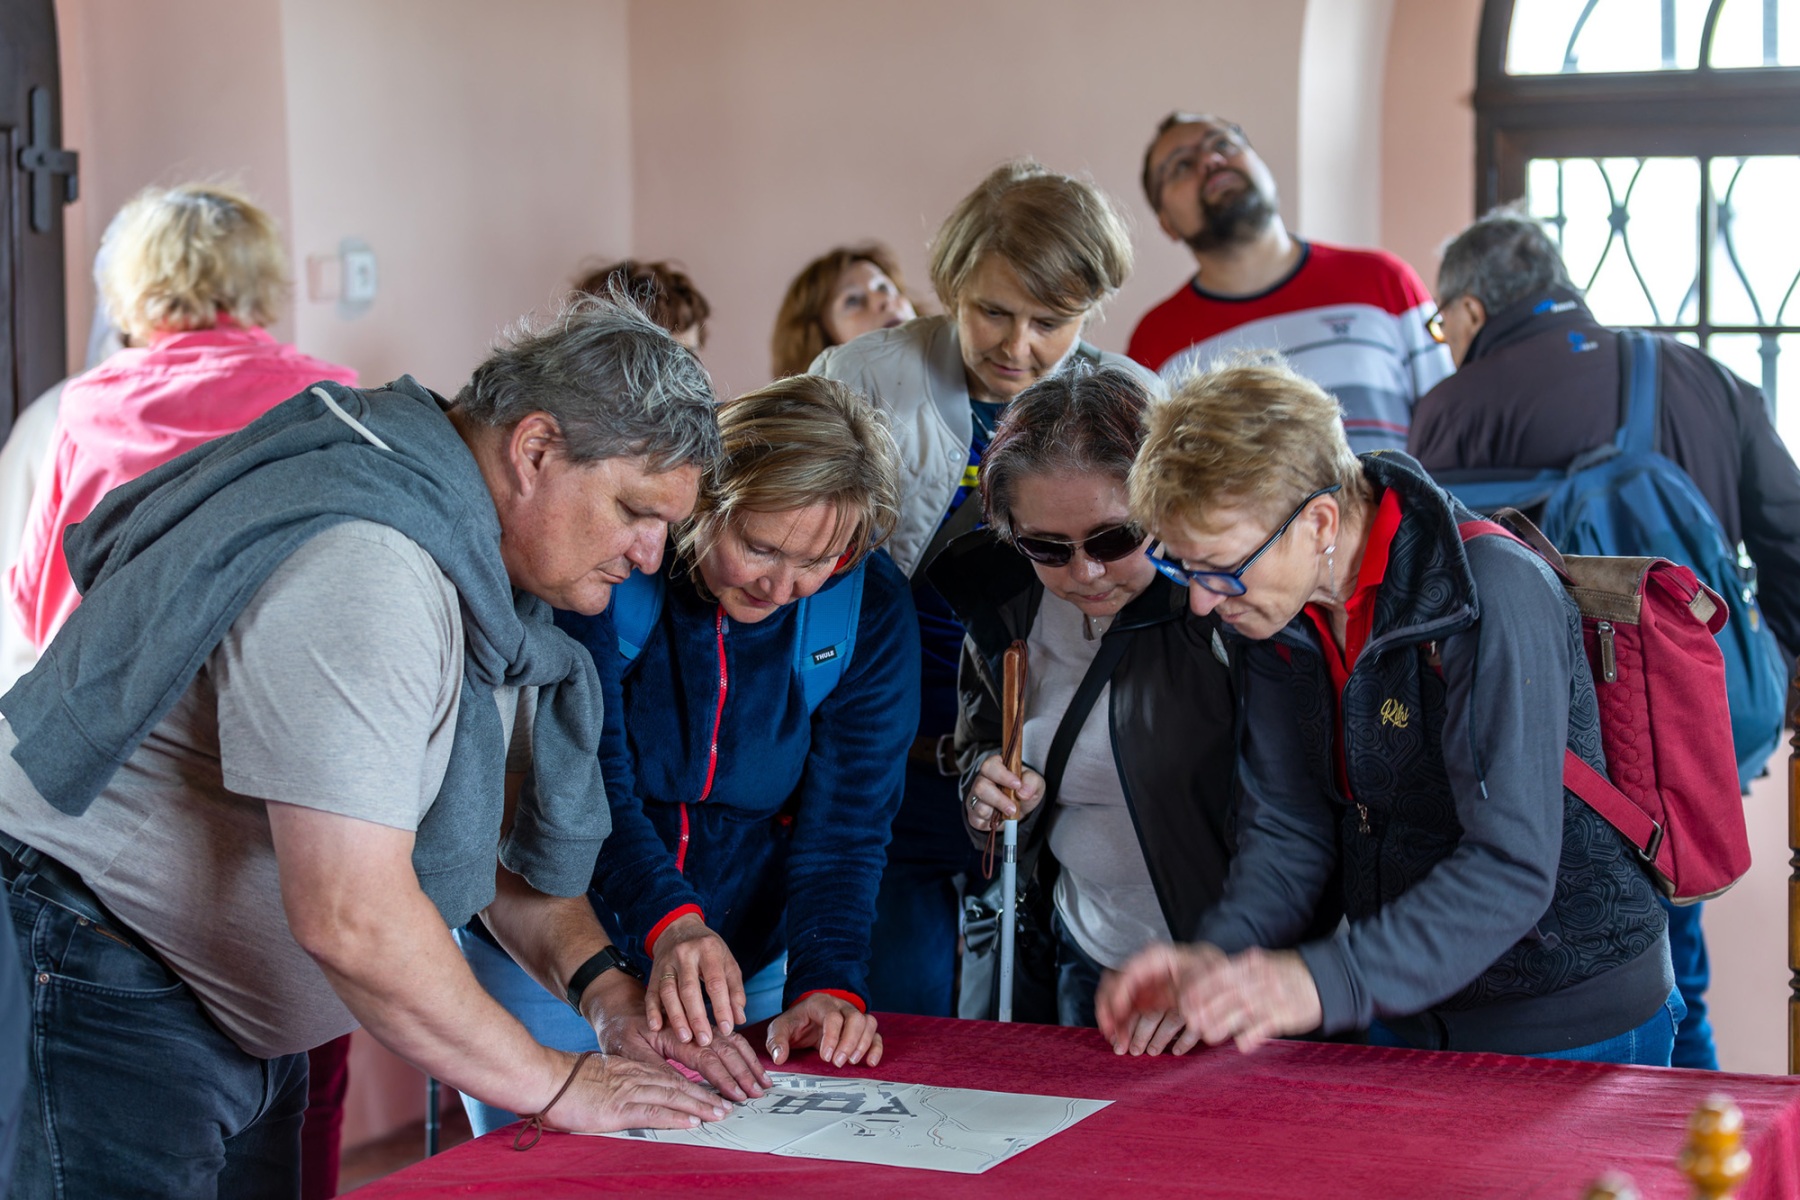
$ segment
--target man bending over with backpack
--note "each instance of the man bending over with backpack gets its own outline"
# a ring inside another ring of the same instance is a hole
[[[1434,333],[1449,345],[1458,370],[1419,401],[1408,449],[1432,474],[1455,479],[1455,472],[1519,472],[1519,478],[1567,467],[1580,456],[1613,443],[1624,422],[1628,398],[1630,343],[1597,322],[1568,276],[1559,252],[1537,221],[1503,209],[1480,219],[1447,244],[1440,269]],[[1759,573],[1761,613],[1787,650],[1800,649],[1800,471],[1772,426],[1763,395],[1702,352],[1665,335],[1651,335],[1655,362],[1655,450],[1687,474],[1716,519],[1726,548],[1746,545]],[[1698,905],[1670,907],[1670,934],[1676,975],[1689,1012],[1678,1034],[1673,1065],[1717,1070],[1718,1064],[1703,999],[1709,974]],[[1786,657],[1769,654],[1761,691],[1779,707],[1783,690]],[[1740,766],[1753,777],[1771,747],[1761,735],[1752,749],[1740,737]],[[1748,636],[1757,618],[1729,595],[1739,636]],[[1588,548],[1561,548],[1624,555],[1655,552],[1650,546],[1612,545]],[[1734,691],[1734,719],[1743,715]]]

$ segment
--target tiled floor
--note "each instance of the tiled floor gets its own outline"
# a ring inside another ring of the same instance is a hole
[[[345,1152],[341,1163],[339,1189],[340,1195],[348,1194],[358,1187],[419,1161],[424,1154],[424,1129],[421,1121],[401,1129],[385,1138]],[[440,1130],[440,1150],[449,1149],[470,1139],[471,1132],[466,1114],[459,1104],[445,1111]]]

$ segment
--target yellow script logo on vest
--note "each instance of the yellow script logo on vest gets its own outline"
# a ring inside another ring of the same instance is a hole
[[[1410,718],[1409,710],[1397,700],[1390,698],[1384,702],[1380,710],[1380,720],[1383,725],[1391,725],[1400,729],[1406,729]]]

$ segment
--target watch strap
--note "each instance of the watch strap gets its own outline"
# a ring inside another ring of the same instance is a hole
[[[582,963],[569,980],[566,995],[567,1002],[579,1013],[581,998],[597,977],[609,969],[617,969],[631,977],[641,979],[641,973],[635,969],[627,957],[614,945],[608,945]]]

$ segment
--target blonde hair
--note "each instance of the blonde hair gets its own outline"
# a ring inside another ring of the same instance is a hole
[[[1132,271],[1133,251],[1125,221],[1111,201],[1090,183],[1052,171],[1026,158],[998,167],[951,211],[932,242],[929,265],[931,282],[946,311],[955,312],[958,296],[979,264],[995,254],[1015,270],[1030,296],[1047,307],[1068,317],[1088,313],[1119,289]]]
[[[109,227],[99,279],[103,301],[112,324],[137,341],[158,333],[213,328],[222,312],[243,326],[264,326],[278,318],[289,283],[286,260],[274,220],[242,193],[219,185],[190,183],[171,188],[147,188],[127,202]]]
[[[806,372],[814,359],[833,342],[824,325],[824,315],[841,274],[857,262],[868,262],[888,277],[903,296],[907,291],[901,268],[892,251],[881,243],[872,241],[858,245],[834,248],[806,265],[789,284],[777,316],[771,340],[772,374],[777,378]]]
[[[717,406],[722,453],[706,468],[693,515],[675,535],[677,552],[698,582],[697,563],[714,545],[734,516],[741,512],[786,512],[820,503],[837,504],[841,522],[850,522],[849,550],[843,568],[859,561],[888,539],[897,521],[899,510],[899,454],[882,416],[858,393],[840,383],[817,376],[803,375],[785,378]]]
[[[1221,508],[1247,507],[1274,521],[1308,493],[1333,484],[1341,485],[1340,503],[1372,495],[1359,461],[1348,445],[1338,402],[1312,381],[1294,371],[1275,355],[1243,358],[1190,376],[1178,383],[1169,399],[1149,406],[1144,445],[1127,479],[1132,518],[1156,533],[1180,524],[1207,532],[1215,528],[1211,517]]]

